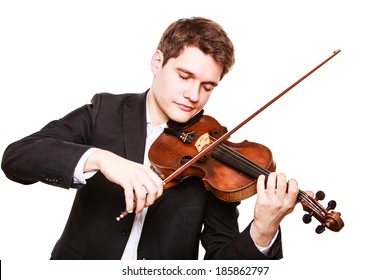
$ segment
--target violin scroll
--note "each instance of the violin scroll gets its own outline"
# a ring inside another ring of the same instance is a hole
[[[298,196],[298,200],[299,200],[303,207],[304,211],[308,212],[303,217],[303,222],[307,224],[311,222],[313,216],[321,223],[315,230],[317,234],[321,234],[327,228],[332,231],[337,232],[341,230],[344,226],[344,222],[341,218],[341,213],[329,210],[334,210],[337,204],[334,200],[328,201],[328,205],[325,209],[318,201],[325,198],[324,192],[320,191],[317,192],[315,198],[311,197],[304,192],[300,191]]]

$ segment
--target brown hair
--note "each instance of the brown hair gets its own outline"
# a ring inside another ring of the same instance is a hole
[[[219,63],[223,66],[223,71],[221,75],[221,80],[225,74],[229,72],[235,61],[234,54],[234,46],[224,30],[219,24],[209,19],[198,17],[188,18],[180,19],[170,24],[163,34],[158,45],[158,49],[163,53],[164,57],[163,67],[167,63],[169,59],[178,57],[185,47],[196,47],[206,54],[210,55]]]

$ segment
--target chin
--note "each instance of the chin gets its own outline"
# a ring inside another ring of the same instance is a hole
[[[176,122],[181,123],[185,123],[189,121],[195,114],[187,113],[181,113],[183,112],[175,114],[174,114],[170,116],[170,119]]]
[[[179,123],[185,123],[189,121],[190,119],[190,117],[172,117],[174,118],[169,118],[172,120]]]

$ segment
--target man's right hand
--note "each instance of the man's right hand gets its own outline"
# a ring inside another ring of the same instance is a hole
[[[163,190],[163,186],[161,178],[147,166],[128,160],[106,150],[97,149],[88,158],[84,166],[84,172],[93,171],[101,171],[107,179],[121,186],[124,190],[126,206],[126,211],[130,213],[134,211],[137,213],[141,212],[144,208],[153,204],[157,198],[161,197]]]

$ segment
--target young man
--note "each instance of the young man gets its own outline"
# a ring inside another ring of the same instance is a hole
[[[205,18],[180,19],[171,24],[163,34],[157,49],[151,58],[151,69],[154,77],[150,88],[145,93],[115,95],[104,93],[95,95],[90,103],[70,113],[60,120],[52,121],[41,130],[10,145],[4,153],[2,167],[8,178],[23,184],[31,184],[38,181],[65,188],[78,188],[69,218],[62,235],[52,251],[51,259],[198,259],[199,240],[205,248],[205,259],[282,259],[281,232],[279,226],[282,219],[293,210],[297,199],[298,189],[296,180],[289,180],[288,187],[284,174],[270,173],[265,187],[265,176],[259,177],[257,185],[257,199],[254,211],[254,219],[243,232],[239,233],[237,220],[238,216],[237,203],[230,203],[219,200],[210,192],[206,190],[200,178],[188,178],[177,186],[164,190],[160,177],[151,170],[147,155],[149,147],[165,128],[168,120],[185,123],[201,111],[208,100],[212,91],[234,64],[234,48],[226,33],[217,23]],[[130,213],[119,221],[115,219],[123,208]]]

